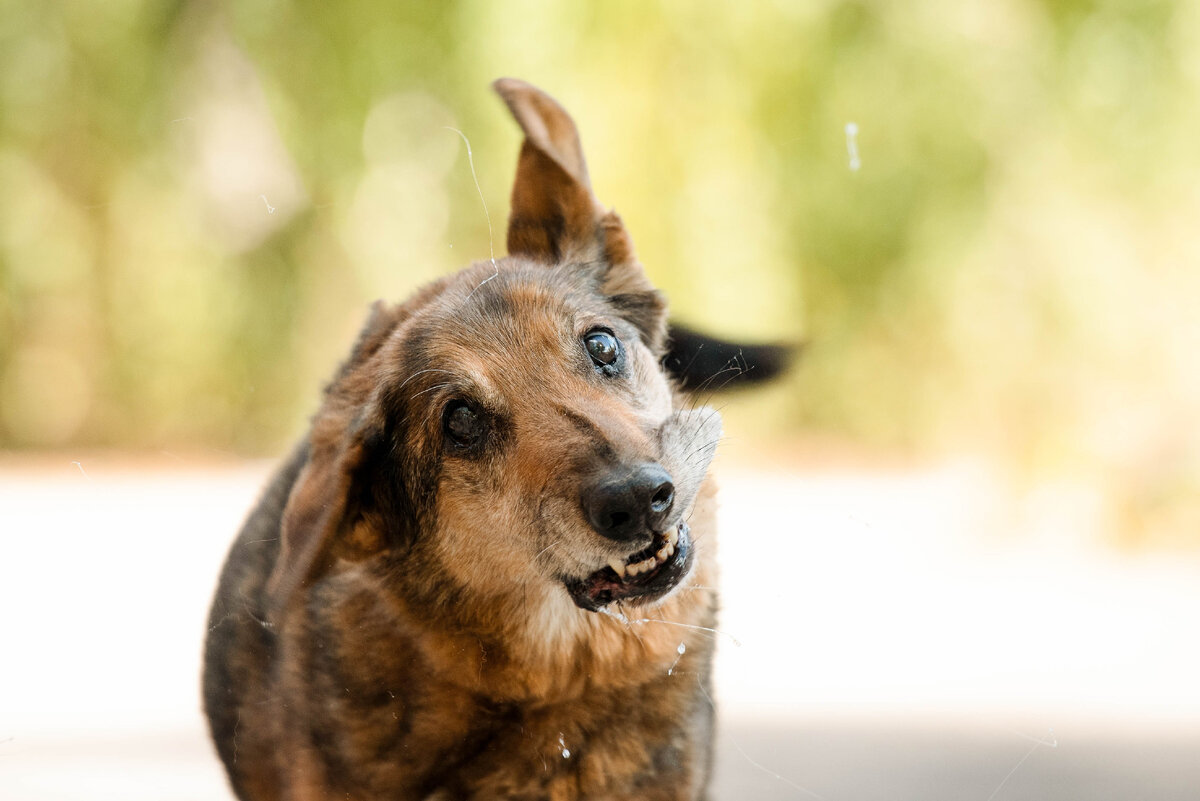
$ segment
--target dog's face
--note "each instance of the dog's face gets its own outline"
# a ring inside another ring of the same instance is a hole
[[[390,552],[399,571],[410,557],[445,581],[445,597],[529,598],[596,611],[617,600],[632,605],[658,602],[687,579],[696,553],[685,521],[715,451],[721,422],[712,409],[681,409],[662,365],[666,305],[641,272],[621,220],[594,200],[574,125],[554,100],[523,83],[502,80],[496,86],[525,131],[508,234],[510,258],[481,264],[427,287],[401,307],[377,308],[352,356],[331,386],[311,433],[309,462],[294,489],[284,516],[282,554],[271,584],[279,604],[338,559]]]
[[[593,610],[617,599],[633,603],[657,600],[679,585],[690,569],[693,552],[684,517],[701,483],[719,437],[719,417],[710,410],[679,411],[655,349],[643,338],[656,320],[632,318],[602,290],[605,267],[573,264],[553,268],[517,261],[464,273],[408,325],[395,350],[408,356],[394,376],[403,386],[391,393],[391,411],[420,426],[425,464],[436,464],[437,480],[430,520],[443,561],[460,582],[478,591],[500,595],[517,586],[559,585],[579,606]]]

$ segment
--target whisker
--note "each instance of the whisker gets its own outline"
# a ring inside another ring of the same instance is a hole
[[[684,464],[690,466],[696,458],[708,454],[708,458],[711,459],[711,454],[714,454],[721,442],[727,438],[721,437],[714,441],[703,444],[691,452],[684,460]]]
[[[707,395],[703,399],[703,405],[707,405],[710,400],[726,386],[734,380],[744,375],[754,369],[752,366],[743,366],[735,363],[733,366],[727,367],[711,376],[704,384],[710,383],[720,376],[726,373],[733,373],[729,376],[717,386],[711,388]],[[736,361],[736,356],[731,360]],[[697,390],[702,389],[704,385]]]
[[[418,376],[429,373],[436,372],[445,373],[451,375],[455,374],[453,371],[439,368],[427,368],[414,373],[404,380],[397,388],[397,390],[402,389],[405,385]]]
[[[644,639],[634,630],[628,617],[625,613],[625,609],[621,601],[617,601],[617,605],[620,609],[621,617],[625,620],[627,629],[638,641],[644,652],[647,650]]]
[[[535,560],[539,558],[552,548],[556,546],[562,542],[562,539],[552,542],[536,554],[534,557]]]
[[[722,631],[714,628],[655,618],[637,618],[628,621],[631,623],[657,623],[685,628],[709,633],[709,635],[716,639],[715,635],[721,635],[729,638],[732,643],[738,647],[742,647],[742,643],[735,637],[727,632]]]
[[[429,387],[416,393],[410,397],[410,401],[423,394],[433,391],[453,386],[453,383],[443,383],[439,384],[436,384]]]
[[[693,396],[705,390],[707,386],[719,377],[732,371],[735,374],[731,377],[736,377],[741,374],[742,368],[737,365],[733,365],[724,367],[713,374],[706,379],[692,391]]]
[[[705,343],[701,342],[697,346],[696,350],[687,364],[679,373],[684,377],[680,379],[680,390],[686,390],[687,386],[687,380],[686,375],[699,356],[703,348]]]

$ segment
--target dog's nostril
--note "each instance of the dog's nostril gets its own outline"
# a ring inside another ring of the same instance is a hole
[[[674,488],[670,482],[664,482],[656,491],[652,497],[650,507],[653,513],[658,514],[667,510],[673,502]]]
[[[671,513],[674,500],[674,487],[670,475],[661,465],[645,463],[629,467],[622,467],[603,475],[584,488],[581,500],[585,517],[597,533],[614,540],[624,542],[645,538],[650,531],[661,531]]]

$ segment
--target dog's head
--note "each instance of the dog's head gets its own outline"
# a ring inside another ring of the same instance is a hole
[[[720,437],[720,418],[711,408],[679,408],[671,379],[663,369],[667,332],[664,298],[648,283],[620,218],[595,200],[575,124],[553,99],[528,84],[505,78],[494,85],[525,133],[513,189],[507,259],[485,262],[433,283],[399,307],[377,305],[351,357],[330,385],[309,437],[309,456],[284,512],[281,555],[270,585],[277,606],[337,562],[387,553],[394,575],[419,564],[423,573],[410,579],[445,602],[464,597],[541,599],[596,611],[615,601],[648,605],[668,596],[690,574],[696,552],[686,521]]]

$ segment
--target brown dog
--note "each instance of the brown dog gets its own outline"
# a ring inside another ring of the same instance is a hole
[[[708,690],[715,608],[713,485],[705,476],[720,435],[720,417],[708,408],[689,408],[674,387],[731,347],[682,332],[680,350],[669,350],[664,299],[647,281],[622,222],[594,198],[575,125],[553,98],[522,82],[505,79],[494,84],[525,133],[512,198],[507,259],[481,263],[427,286],[401,306],[376,305],[352,353],[328,387],[308,437],[278,473],[232,547],[213,606],[205,657],[204,700],[217,748],[241,799],[697,799],[705,796],[710,767],[713,710]],[[779,369],[782,351],[766,347],[749,353],[763,377]]]

